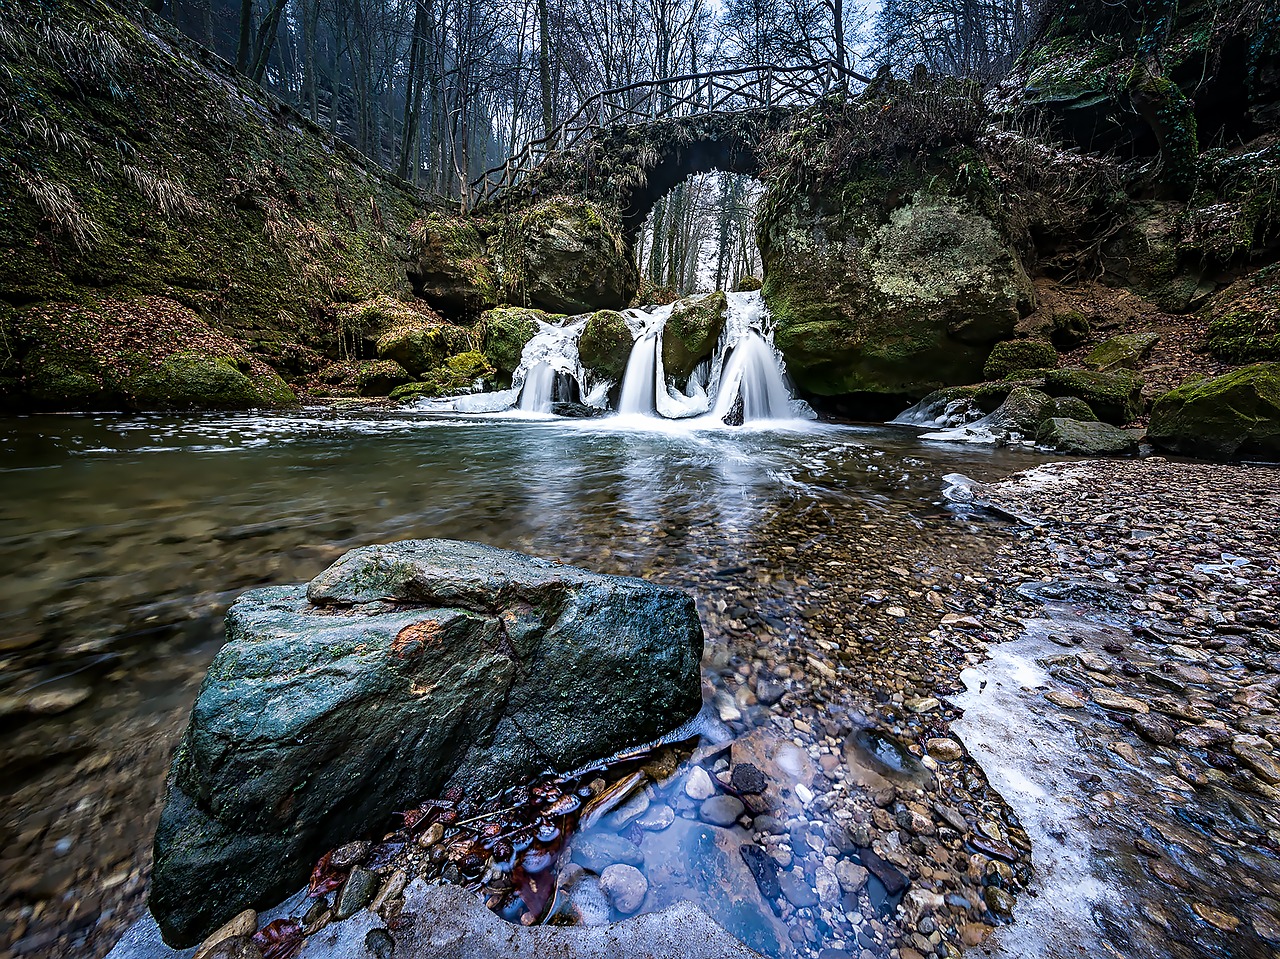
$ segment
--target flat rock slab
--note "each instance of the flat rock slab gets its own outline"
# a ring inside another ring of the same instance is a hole
[[[698,711],[702,633],[690,595],[635,579],[600,575],[473,543],[429,539],[362,548],[349,553],[305,587],[275,587],[248,592],[228,611],[226,644],[209,668],[175,759],[167,801],[156,836],[151,909],[171,943],[190,945],[246,907],[270,907],[303,882],[320,854],[381,826],[389,815],[457,784],[471,795],[486,795],[528,775],[570,768],[665,733]]]

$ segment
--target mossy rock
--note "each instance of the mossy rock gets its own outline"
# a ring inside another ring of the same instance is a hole
[[[823,212],[820,199],[810,195],[782,196],[775,191],[762,213],[758,233],[765,264],[763,296],[776,323],[775,340],[797,385],[807,393],[828,396],[864,393],[923,396],[940,387],[977,382],[993,344],[1011,336],[1022,313],[1029,310],[1033,291],[1020,261],[985,212],[966,199],[917,185],[909,200],[886,213],[882,205],[887,195],[904,187],[868,174],[848,187],[858,197],[837,213]]]
[[[743,276],[734,287],[734,292],[752,292],[759,291],[762,287],[762,282],[760,278],[753,276]]]
[[[1014,386],[991,417],[991,423],[993,427],[1017,433],[1027,438],[1034,438],[1042,422],[1053,414],[1054,402],[1051,397],[1040,391],[1024,386]]]
[[[399,364],[390,360],[378,360],[361,363],[355,378],[356,390],[361,397],[380,397],[389,395],[395,388],[409,382],[413,381],[413,377]]]
[[[1133,435],[1127,430],[1102,422],[1081,420],[1065,417],[1051,417],[1041,424],[1036,435],[1036,443],[1063,453],[1086,456],[1125,455],[1136,451],[1137,443]]]
[[[584,368],[601,378],[620,381],[625,372],[634,343],[634,338],[624,316],[618,312],[604,309],[593,314],[586,324],[578,341],[579,358]]]
[[[490,310],[483,314],[475,328],[475,332],[479,347],[502,376],[509,380],[510,376],[520,365],[524,347],[538,332],[540,322],[558,326],[564,319],[564,314],[551,314],[529,308],[505,306]]]
[[[1053,417],[1083,422],[1097,422],[1098,418],[1088,403],[1079,397],[1071,396],[1064,396],[1054,398]]]
[[[1225,375],[1184,384],[1158,399],[1152,411],[1148,436],[1152,443],[1172,452],[1218,460],[1249,459],[1280,461],[1280,363],[1264,363],[1241,368]]]
[[[1092,324],[1088,317],[1077,311],[1067,311],[1052,315],[1050,323],[1050,339],[1055,347],[1062,350],[1072,350],[1086,341],[1092,330]]]
[[[407,272],[415,292],[434,307],[452,318],[459,319],[477,314],[500,303],[498,275],[478,222],[466,217],[436,211],[413,223],[409,231],[412,263]]]
[[[100,405],[110,391],[104,387],[104,378],[89,365],[69,361],[65,359],[40,355],[45,351],[36,351],[25,360],[24,365],[27,371],[25,391],[38,405],[58,409],[82,409]]]
[[[1045,378],[1045,390],[1054,397],[1073,396],[1084,400],[1101,420],[1123,426],[1136,418],[1141,411],[1141,393],[1143,379],[1129,370],[1117,370],[1106,372],[1070,368],[1050,371]]]
[[[251,377],[249,364],[226,357],[204,355],[190,352],[172,354],[157,364],[141,370],[124,383],[124,389],[138,407],[152,409],[169,408],[242,409],[295,405],[297,401],[291,390],[275,374]]]
[[[469,351],[449,357],[439,366],[424,376],[421,382],[407,383],[397,387],[389,394],[392,400],[408,400],[423,397],[429,398],[450,396],[473,392],[491,383],[498,372],[481,352]]]
[[[683,301],[674,308],[664,328],[662,342],[664,372],[681,380],[687,379],[699,362],[711,356],[723,330],[728,310],[727,298],[723,292],[716,292],[705,297]]]
[[[1204,316],[1208,320],[1205,344],[1214,356],[1231,363],[1245,363],[1280,360],[1280,267],[1273,266],[1259,271],[1240,283],[1230,288],[1205,310]]]
[[[1119,369],[1137,369],[1150,355],[1159,338],[1159,333],[1133,333],[1114,337],[1098,345],[1086,356],[1083,362],[1087,368],[1104,371]]]
[[[640,281],[635,261],[616,218],[590,202],[566,197],[553,197],[534,204],[530,209],[508,215],[500,228],[498,246],[501,252],[503,296],[508,302],[523,303],[549,311],[576,314],[605,309],[623,309],[634,298]]]
[[[432,324],[418,320],[392,327],[377,340],[377,355],[379,359],[393,360],[414,376],[419,376],[437,367],[452,355],[469,350],[472,345],[469,332],[461,327],[445,323]]]
[[[1057,353],[1049,343],[1032,340],[1012,340],[996,343],[984,366],[984,377],[989,380],[1003,379],[1013,372],[1056,368],[1057,362]]]

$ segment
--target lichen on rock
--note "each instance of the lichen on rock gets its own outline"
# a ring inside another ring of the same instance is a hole
[[[723,330],[728,308],[727,298],[723,292],[716,292],[706,296],[688,299],[676,305],[666,323],[662,337],[662,353],[665,373],[679,380],[686,380],[698,363],[711,356]]]
[[[1187,383],[1161,396],[1153,407],[1148,435],[1152,443],[1174,452],[1222,460],[1249,458],[1280,461],[1280,363],[1263,363],[1245,367],[1221,376]]]
[[[585,325],[578,341],[579,357],[583,367],[602,379],[620,381],[625,372],[634,343],[634,338],[623,314],[612,310],[603,310],[593,314]]]

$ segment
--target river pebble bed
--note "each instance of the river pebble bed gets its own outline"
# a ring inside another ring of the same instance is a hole
[[[561,850],[552,921],[599,924],[692,897],[745,942],[767,955],[915,959],[978,947],[1010,955],[1082,955],[1091,943],[1134,943],[1131,955],[1275,956],[1280,917],[1277,857],[1277,551],[1280,475],[1272,469],[1138,461],[1051,463],[1031,452],[957,450],[901,431],[811,426],[797,432],[705,437],[609,436],[598,427],[492,423],[479,426],[327,412],[299,418],[75,422],[52,444],[14,427],[5,439],[29,460],[22,476],[9,475],[0,549],[10,579],[1,717],[7,729],[0,938],[15,956],[103,955],[142,910],[150,839],[170,751],[219,635],[219,617],[240,589],[261,583],[305,581],[356,544],[431,535],[477,539],[612,573],[639,575],[693,591],[707,634],[700,736],[574,781],[586,801],[611,791],[615,801]],[[332,921],[344,897],[377,907],[393,943],[404,886],[418,874],[473,885],[502,909],[505,880],[448,854],[453,833],[425,823],[396,848],[394,827],[370,823],[369,845],[343,851],[341,875],[296,918],[314,929]]]

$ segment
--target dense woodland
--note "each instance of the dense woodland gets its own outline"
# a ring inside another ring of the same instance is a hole
[[[844,70],[867,76],[886,66],[906,71],[923,62],[932,72],[991,80],[1002,74],[1033,33],[1041,0],[887,0],[880,6],[846,0],[511,0],[156,0],[160,13],[321,125],[397,175],[444,197],[465,198],[469,182],[531,141],[542,139],[595,93],[643,82],[751,65],[822,66],[835,82],[853,83]],[[680,185],[657,207],[641,238],[642,274],[657,287],[727,286],[759,269],[752,230],[754,183],[742,178],[707,173]],[[663,115],[689,108],[675,104]]]

